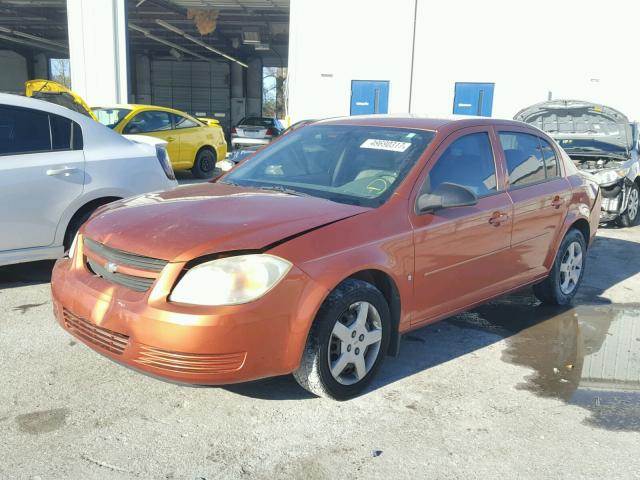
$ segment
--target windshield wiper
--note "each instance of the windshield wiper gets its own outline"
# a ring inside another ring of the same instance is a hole
[[[267,186],[256,186],[254,187],[263,190],[274,191],[291,195],[298,196],[311,197],[312,195],[306,193],[291,189],[281,185],[271,185]]]

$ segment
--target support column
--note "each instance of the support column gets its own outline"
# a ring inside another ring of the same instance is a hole
[[[230,62],[231,99],[231,126],[234,126],[238,124],[242,118],[246,117],[246,100],[244,90],[244,69],[238,64],[234,62]]]
[[[249,67],[247,71],[247,97],[246,112],[247,116],[262,116],[262,62],[261,58],[253,58],[248,63]]]
[[[91,105],[125,103],[129,100],[127,40],[126,0],[67,0],[67,10],[71,77],[72,89]]]

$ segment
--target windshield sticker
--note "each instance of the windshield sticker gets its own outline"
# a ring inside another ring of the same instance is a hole
[[[412,144],[408,142],[403,142],[387,140],[375,139],[368,139],[361,144],[360,148],[364,148],[382,150],[397,152],[405,152]]]

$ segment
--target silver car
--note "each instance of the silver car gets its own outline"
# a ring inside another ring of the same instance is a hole
[[[239,149],[250,146],[269,144],[274,138],[280,136],[285,128],[281,121],[275,118],[263,117],[246,117],[241,120],[236,127],[232,128],[231,133],[231,141],[232,149]]]
[[[78,229],[87,218],[100,206],[115,200],[147,192],[175,188],[177,184],[166,150],[166,142],[150,137],[134,136],[124,137],[86,116],[64,107],[40,100],[0,93],[0,227],[0,265],[57,258],[70,249]]]
[[[517,113],[514,119],[531,124],[546,132],[557,141],[570,157],[578,168],[593,175],[600,185],[603,197],[602,202],[601,222],[615,222],[621,226],[629,227],[637,224],[640,217],[640,161],[638,131],[638,124],[630,122],[624,114],[610,107],[577,100],[554,100],[536,104],[526,108]]]

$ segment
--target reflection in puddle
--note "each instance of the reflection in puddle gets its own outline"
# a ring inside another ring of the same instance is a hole
[[[509,297],[450,319],[456,325],[493,331],[505,337],[507,346],[503,354],[505,361],[530,368],[535,371],[518,388],[529,390],[541,396],[558,398],[587,409],[592,413],[585,423],[609,429],[640,431],[640,305],[584,305],[571,308],[551,307],[538,304],[532,297],[524,295]]]

